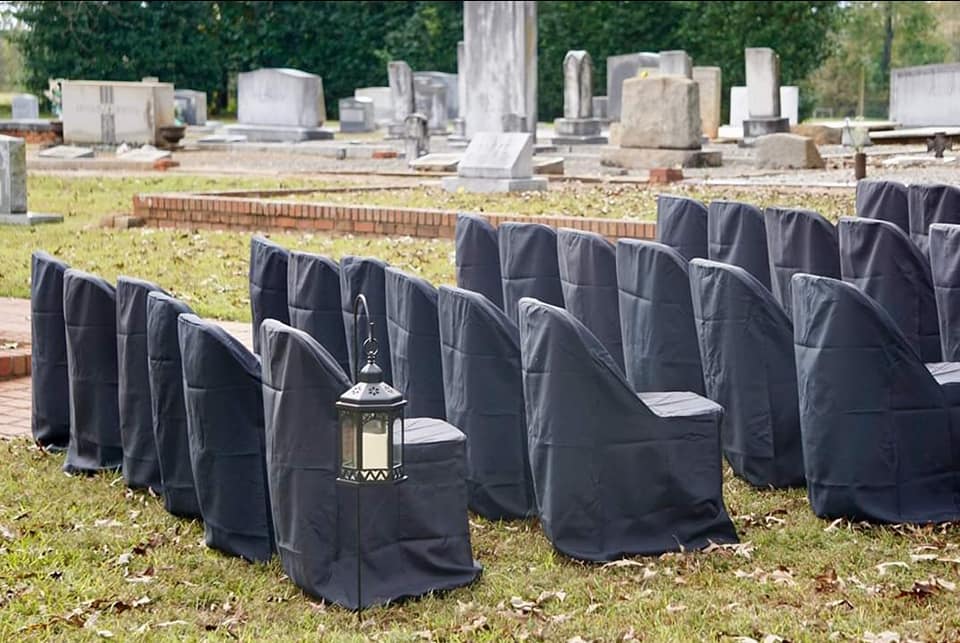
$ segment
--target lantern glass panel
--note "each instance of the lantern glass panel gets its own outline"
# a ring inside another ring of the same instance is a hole
[[[341,458],[342,466],[348,468],[357,469],[357,457],[356,448],[357,444],[356,425],[356,414],[349,411],[341,411],[340,415],[341,431]]]
[[[390,451],[388,442],[387,419],[385,415],[377,413],[365,415],[362,431],[362,457],[361,464],[363,469],[385,469],[389,467],[389,457]]]
[[[402,414],[393,418],[393,457],[392,466],[395,467],[402,465],[403,452],[403,439],[404,435],[403,418]]]

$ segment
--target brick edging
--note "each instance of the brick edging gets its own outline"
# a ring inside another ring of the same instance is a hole
[[[0,381],[5,380],[29,376],[31,374],[32,356],[30,347],[11,350],[4,350],[0,351]]]

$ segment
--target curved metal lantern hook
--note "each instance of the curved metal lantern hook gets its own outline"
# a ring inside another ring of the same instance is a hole
[[[355,351],[354,368],[354,383],[359,382],[359,372],[361,368],[361,350],[365,351],[368,363],[374,362],[378,352],[378,343],[374,337],[374,322],[370,317],[366,297],[361,292],[355,299],[353,308],[354,324],[354,332],[353,343]],[[362,304],[363,313],[368,322],[368,329],[367,336],[360,345],[358,331],[359,311]]]

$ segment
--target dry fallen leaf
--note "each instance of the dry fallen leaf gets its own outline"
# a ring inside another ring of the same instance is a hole
[[[899,561],[893,561],[881,563],[875,566],[878,571],[879,575],[886,575],[887,569],[896,567],[908,569],[910,567],[907,563]]]

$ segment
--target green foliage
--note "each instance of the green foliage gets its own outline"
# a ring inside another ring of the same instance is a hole
[[[462,18],[462,2],[418,2],[412,14],[396,29],[387,34],[384,40],[385,48],[376,52],[383,70],[390,60],[404,60],[415,70],[457,73],[456,44],[463,39]]]

